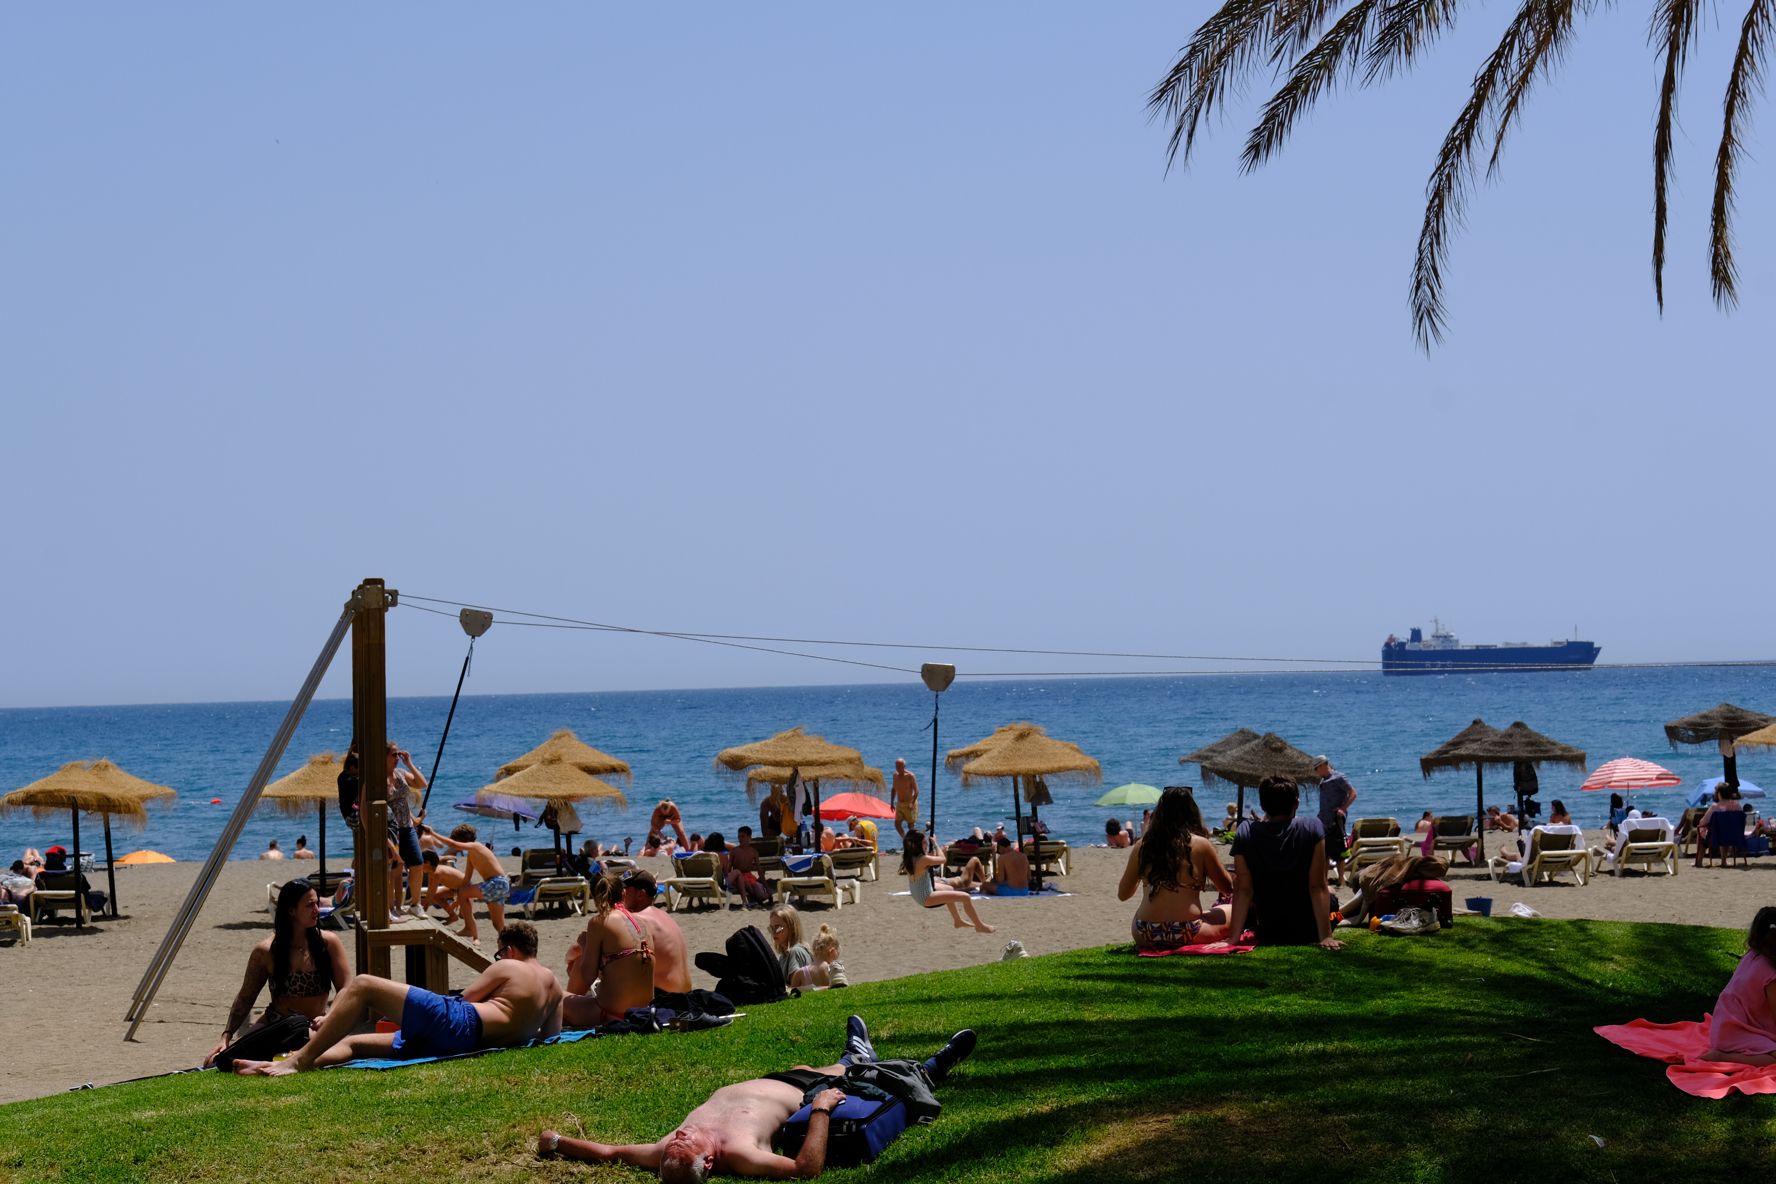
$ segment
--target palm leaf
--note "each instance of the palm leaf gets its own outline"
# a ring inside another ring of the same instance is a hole
[[[1714,300],[1725,308],[1736,304],[1736,270],[1732,254],[1730,222],[1734,203],[1734,180],[1743,136],[1746,104],[1760,84],[1776,19],[1776,0],[1752,0],[1743,22],[1724,101],[1723,132],[1716,159],[1716,175],[1711,222],[1711,275]]]
[[[1672,127],[1675,117],[1678,90],[1689,47],[1695,35],[1695,16],[1701,0],[1657,0],[1650,36],[1660,47],[1664,65],[1655,133],[1655,145],[1653,268],[1656,300],[1661,312],[1663,308],[1663,271],[1668,213],[1667,191],[1672,155]]]
[[[1362,0],[1349,9],[1295,64],[1286,82],[1266,104],[1261,118],[1250,133],[1241,160],[1242,171],[1252,171],[1278,150],[1298,117],[1306,111],[1319,96],[1332,86],[1339,74],[1353,71],[1363,52],[1366,32],[1378,0]]]
[[[1273,10],[1284,7],[1294,8],[1294,0],[1229,0],[1198,28],[1169,71],[1148,95],[1149,112],[1156,117],[1162,116],[1172,124],[1167,151],[1168,170],[1180,157],[1187,161],[1201,120],[1251,61],[1262,33],[1272,26]]]
[[[1440,34],[1453,24],[1460,6],[1459,0],[1389,0],[1380,13],[1372,43],[1366,56],[1365,85],[1376,82],[1409,65],[1417,52],[1426,47]]]

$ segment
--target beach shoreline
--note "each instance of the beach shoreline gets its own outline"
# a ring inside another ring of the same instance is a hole
[[[133,1042],[123,1041],[130,999],[203,866],[196,862],[118,869],[117,886],[124,916],[81,932],[71,926],[39,925],[33,943],[0,947],[0,976],[8,985],[0,1032],[14,1069],[0,1078],[0,1104],[195,1067],[219,1037],[253,944],[272,933],[266,885],[312,869],[313,864],[235,860],[226,864]],[[953,928],[945,910],[915,908],[889,854],[882,856],[882,879],[863,886],[859,903],[806,909],[804,938],[824,921],[840,934],[842,959],[853,984],[995,962],[1014,939],[1032,955],[1127,942],[1134,905],[1115,899],[1127,852],[1098,847],[1073,849],[1070,874],[1056,881],[1068,895],[1041,899],[979,899],[982,918],[998,929],[990,936]],[[1547,918],[1680,923],[1743,929],[1759,901],[1776,897],[1776,860],[1761,859],[1744,868],[1692,868],[1685,862],[1678,876],[1595,876],[1586,887],[1562,883],[1526,889],[1492,880],[1459,860],[1448,875],[1458,912],[1470,896],[1489,897],[1495,923],[1533,923],[1508,916],[1511,904],[1522,900]],[[719,950],[730,933],[747,924],[763,926],[763,911],[705,909],[677,914],[692,951]],[[543,962],[561,974],[567,948],[585,922],[570,915],[537,918]],[[453,961],[450,986],[460,989],[474,975]],[[669,874],[664,858],[639,862],[660,876]],[[708,975],[694,970],[695,986],[714,987]],[[1500,836],[1488,835],[1488,849],[1496,850]]]

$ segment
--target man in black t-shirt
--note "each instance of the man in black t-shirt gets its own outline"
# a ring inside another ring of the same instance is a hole
[[[1259,797],[1265,818],[1239,826],[1232,848],[1236,863],[1236,885],[1230,932],[1242,933],[1247,915],[1256,906],[1256,934],[1259,945],[1317,944],[1330,951],[1343,948],[1331,934],[1325,834],[1317,818],[1296,818],[1300,791],[1291,777],[1271,777],[1259,784]]]

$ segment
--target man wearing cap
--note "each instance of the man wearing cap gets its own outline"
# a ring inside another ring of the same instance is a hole
[[[1348,809],[1356,800],[1357,792],[1346,777],[1332,768],[1326,755],[1312,757],[1314,774],[1320,778],[1318,816],[1325,834],[1326,854],[1336,865],[1337,882],[1341,887],[1346,881],[1346,845]]]
[[[703,1181],[716,1174],[768,1179],[814,1178],[824,1171],[832,1111],[847,1099],[846,1087],[880,1091],[871,1095],[899,1098],[915,1121],[929,1122],[940,1110],[932,1091],[976,1046],[973,1030],[959,1031],[938,1053],[922,1062],[878,1060],[862,1018],[851,1016],[844,1054],[837,1063],[819,1069],[803,1066],[722,1087],[692,1111],[673,1132],[653,1144],[607,1145],[543,1130],[536,1151],[543,1159],[556,1156],[592,1163],[619,1162],[657,1172],[663,1181]],[[806,1104],[810,1109],[803,1141],[794,1158],[777,1154],[774,1145],[780,1130]]]
[[[646,932],[653,954],[655,991],[689,992],[692,988],[686,939],[681,928],[671,916],[655,906],[657,880],[651,872],[639,868],[624,871],[622,878],[622,906]]]

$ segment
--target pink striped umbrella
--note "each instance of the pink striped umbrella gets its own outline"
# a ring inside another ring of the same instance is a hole
[[[1653,762],[1635,758],[1619,758],[1604,763],[1588,776],[1581,786],[1582,791],[1615,791],[1631,793],[1644,790],[1674,788],[1682,785],[1682,777]]]

